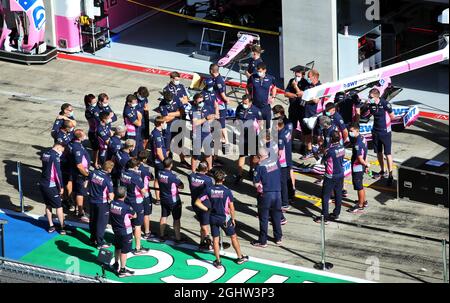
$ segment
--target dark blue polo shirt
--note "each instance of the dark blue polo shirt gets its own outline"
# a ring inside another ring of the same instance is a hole
[[[157,175],[159,186],[161,203],[165,203],[167,205],[172,205],[178,203],[180,200],[178,188],[182,183],[180,179],[171,171],[167,170],[160,170]]]
[[[362,156],[365,161],[367,157],[368,149],[367,144],[365,138],[361,135],[359,135],[356,139],[352,149],[352,156],[351,160],[352,166],[352,172],[363,172],[365,171],[365,167],[359,162],[358,157]]]
[[[130,169],[126,169],[128,170],[122,172],[120,179],[120,185],[127,188],[127,195],[125,201],[127,204],[132,205],[133,203],[140,204],[143,202],[143,196],[140,190],[144,189],[144,183],[141,177],[141,173],[139,171],[135,171]]]
[[[60,155],[52,149],[43,153],[41,157],[42,165],[42,171],[40,181],[40,185],[48,188],[55,187],[59,190],[64,186],[62,182],[62,174],[60,164]]]
[[[165,140],[163,136],[162,132],[156,128],[152,131],[151,136],[152,146],[152,150],[154,157],[155,163],[159,164],[163,162],[157,157],[157,148],[161,148],[164,158],[167,157],[167,149],[165,145]]]
[[[216,219],[223,222],[228,221],[231,216],[230,203],[233,203],[233,195],[230,189],[223,185],[215,185],[210,187],[205,190],[204,194],[201,195],[200,199],[204,205],[210,209],[210,216]]]
[[[386,134],[391,132],[391,119],[389,114],[393,112],[391,104],[384,99],[380,99],[380,102],[377,104],[374,103],[369,105],[369,109],[370,113],[374,118],[373,131],[375,133],[382,134]]]
[[[94,170],[89,176],[88,181],[89,179],[89,185],[88,189],[89,195],[89,202],[95,204],[108,203],[109,193],[113,193],[114,190],[112,181],[108,173],[107,173],[102,170]]]
[[[130,217],[135,215],[135,212],[132,207],[123,202],[117,201],[116,200],[111,202],[110,209],[110,213],[109,215],[110,221],[114,234],[123,235],[127,235],[132,234],[133,229]]]
[[[269,104],[268,101],[271,94],[272,89],[276,86],[274,77],[270,75],[266,75],[264,78],[260,78],[257,74],[248,79],[248,89],[251,93],[253,102],[253,105],[261,109],[262,109],[270,105]]]
[[[325,171],[325,177],[332,179],[339,178],[343,178],[345,174],[343,166],[343,163],[345,155],[345,148],[341,144],[337,143],[338,144],[332,144],[326,152],[324,157]]]
[[[189,184],[191,195],[192,204],[193,203],[199,198],[201,194],[203,194],[206,189],[212,186],[213,186],[213,182],[212,178],[204,174],[196,173],[191,173],[189,176]]]
[[[280,181],[281,179],[281,175],[279,166],[279,162],[276,160],[272,160],[269,158],[264,160],[256,167],[254,172],[253,181],[258,186],[258,192],[281,192],[281,185]]]

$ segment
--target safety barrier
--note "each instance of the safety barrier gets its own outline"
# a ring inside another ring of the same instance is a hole
[[[3,280],[15,282],[19,281],[22,282],[49,283],[98,283],[105,282],[101,279],[92,277],[77,275],[70,273],[44,267],[11,260],[0,256],[0,281]]]

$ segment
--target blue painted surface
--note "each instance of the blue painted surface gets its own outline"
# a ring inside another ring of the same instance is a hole
[[[18,260],[28,253],[40,246],[57,235],[57,233],[49,234],[46,230],[48,224],[44,221],[37,220],[33,218],[19,215],[11,215],[0,213],[0,219],[7,220],[8,222],[5,226],[5,256],[6,258]]]

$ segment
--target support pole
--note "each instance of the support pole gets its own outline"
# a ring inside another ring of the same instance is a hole
[[[17,169],[18,181],[19,197],[21,213],[24,213],[23,196],[22,186],[21,169],[21,163],[19,160],[17,163]]]
[[[8,221],[4,220],[0,220],[0,257],[4,258],[5,256],[5,244],[4,229],[4,225],[8,223]]]
[[[323,215],[321,215],[321,260],[320,262],[315,264],[314,268],[321,270],[330,270],[332,269],[334,265],[331,263],[326,262],[326,258],[325,241],[325,220]]]
[[[449,283],[448,276],[447,259],[447,242],[444,238],[442,241],[442,248],[443,266],[443,277],[444,283]]]
[[[22,213],[31,211],[33,208],[32,206],[28,205],[24,205],[24,198],[22,184],[22,183],[21,162],[19,160],[17,163],[17,178],[18,182],[19,198],[20,205],[19,208],[16,209],[17,212],[21,212]]]

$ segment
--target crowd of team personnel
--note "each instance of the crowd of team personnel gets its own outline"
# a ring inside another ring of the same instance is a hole
[[[120,120],[110,106],[110,97],[104,93],[97,95],[89,94],[84,97],[86,119],[89,126],[87,133],[77,126],[72,105],[63,104],[50,133],[55,143],[52,149],[43,153],[40,187],[45,202],[50,232],[56,232],[51,212],[55,208],[60,224],[58,231],[65,235],[63,207],[75,213],[81,221],[89,223],[92,244],[99,249],[111,247],[105,240],[105,231],[108,224],[112,225],[116,261],[113,266],[120,278],[134,274],[126,265],[126,253],[145,254],[148,250],[141,245],[142,241],[167,241],[166,228],[168,216],[172,216],[176,244],[185,242],[180,231],[183,205],[179,193],[186,187],[172,169],[175,164],[191,171],[188,184],[192,207],[200,226],[200,250],[213,250],[216,256],[215,267],[222,267],[219,254],[220,228],[229,236],[238,257],[236,261],[240,265],[249,259],[242,254],[236,232],[236,216],[233,203],[233,192],[223,183],[228,180],[220,159],[233,153],[232,142],[238,146],[237,172],[231,181],[237,185],[243,181],[246,158],[250,167],[249,176],[254,185],[258,208],[259,238],[250,244],[262,248],[267,247],[269,221],[272,225],[275,243],[282,245],[282,225],[288,224],[284,214],[294,200],[296,188],[293,157],[293,139],[298,136],[302,144],[301,161],[316,157],[323,167],[322,190],[322,214],[326,223],[339,219],[343,197],[348,194],[344,187],[344,161],[346,148],[352,148],[351,168],[353,185],[359,198],[349,212],[360,213],[368,207],[363,186],[363,178],[369,167],[367,159],[368,150],[366,140],[359,132],[359,118],[371,115],[375,118],[372,139],[382,169],[374,178],[387,178],[388,184],[392,184],[392,166],[390,121],[393,117],[391,105],[381,98],[378,89],[370,90],[368,103],[363,103],[356,94],[339,94],[332,101],[316,100],[305,102],[302,98],[304,90],[320,85],[319,72],[315,70],[294,69],[295,77],[289,81],[285,94],[289,101],[288,111],[281,105],[273,105],[277,94],[276,79],[267,73],[267,67],[260,57],[261,49],[255,46],[248,70],[247,92],[240,101],[233,117],[229,115],[230,100],[226,93],[226,84],[217,64],[210,65],[209,76],[203,79],[203,89],[192,96],[180,80],[180,73],[170,73],[170,82],[163,90],[158,105],[149,99],[149,90],[144,86],[126,97]],[[158,232],[151,231],[150,219],[154,204],[162,207]],[[303,119],[319,116],[313,128]],[[328,203],[333,198],[337,207],[329,214]],[[387,158],[388,175],[385,177],[383,151]],[[149,119],[153,111],[157,112],[156,118]],[[174,162],[174,154],[179,156],[179,162]],[[320,222],[321,216],[314,220]]]

